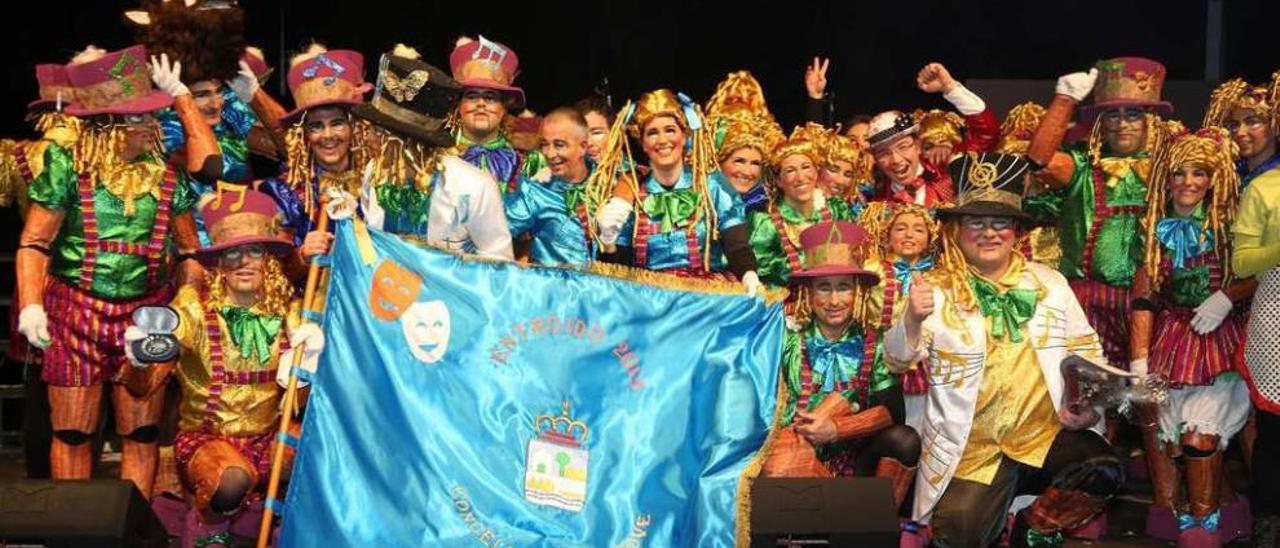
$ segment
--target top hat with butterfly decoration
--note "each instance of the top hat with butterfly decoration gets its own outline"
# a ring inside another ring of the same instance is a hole
[[[964,215],[979,216],[1008,217],[1029,225],[1033,218],[1022,209],[1023,190],[1030,165],[1022,155],[986,152],[980,153],[970,152],[952,161],[949,166],[951,176],[957,187],[959,194],[955,205],[951,207],[939,207],[936,212],[938,219],[954,219]]]
[[[446,127],[446,119],[461,97],[462,86],[446,73],[416,58],[397,55],[402,52],[417,54],[410,49],[398,47],[395,52],[383,55],[380,62],[374,96],[370,102],[356,107],[353,112],[360,117],[397,134],[437,146],[452,146],[455,139]]]

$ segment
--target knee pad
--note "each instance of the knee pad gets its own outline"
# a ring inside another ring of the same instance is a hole
[[[249,482],[251,477],[245,472],[237,468],[229,468],[224,472],[217,489],[211,497],[209,508],[215,512],[225,514],[233,512],[239,507],[249,492],[250,487]]]
[[[1125,479],[1124,468],[1119,459],[1111,455],[1090,458],[1069,466],[1060,472],[1053,480],[1053,487],[1064,490],[1076,490],[1100,497],[1109,497],[1119,490],[1124,483]]]
[[[1218,450],[1220,439],[1218,435],[1210,434],[1203,434],[1197,431],[1190,431],[1182,434],[1179,441],[1185,455],[1193,457],[1203,457],[1211,455]]]
[[[921,451],[921,443],[918,433],[913,429],[904,425],[895,425],[885,430],[887,444],[885,456],[893,458],[906,466],[915,466],[918,462]]]
[[[86,432],[75,430],[55,430],[53,434],[55,438],[68,445],[75,446],[81,445],[88,442],[93,436],[93,432]]]
[[[154,443],[159,439],[160,430],[157,425],[148,425],[137,428],[130,432],[121,434],[128,440],[140,443]]]

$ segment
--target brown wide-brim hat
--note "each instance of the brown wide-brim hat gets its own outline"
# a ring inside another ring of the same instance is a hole
[[[291,253],[294,247],[291,241],[279,236],[281,215],[273,199],[262,192],[220,182],[216,197],[199,210],[213,245],[196,250],[195,258],[205,266],[215,266],[220,255],[228,249],[251,244],[262,244],[267,252],[278,257]]]

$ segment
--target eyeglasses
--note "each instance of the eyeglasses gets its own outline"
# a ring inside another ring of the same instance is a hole
[[[238,246],[227,250],[222,253],[220,257],[220,261],[225,264],[237,264],[246,259],[259,260],[266,256],[266,250],[264,246],[257,244],[247,244],[249,245]]]
[[[974,217],[966,216],[961,219],[961,225],[964,229],[974,231],[983,231],[988,228],[998,232],[1010,229],[1014,226],[1013,220],[1007,217]]]
[[[1123,108],[1106,112],[1102,116],[1102,121],[1105,127],[1112,129],[1118,128],[1122,122],[1133,124],[1145,119],[1146,113],[1143,109],[1135,109]]]
[[[472,89],[464,92],[462,96],[464,100],[475,101],[482,101],[492,103],[499,103],[503,100],[501,94],[492,90],[484,90]]]

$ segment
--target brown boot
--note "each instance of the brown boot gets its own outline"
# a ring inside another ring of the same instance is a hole
[[[76,444],[71,444],[55,437],[52,441],[50,453],[51,474],[54,479],[90,479],[92,471],[92,444],[88,442]]]
[[[121,478],[132,481],[147,500],[150,500],[156,474],[158,459],[158,447],[156,443],[146,443],[130,440],[126,438],[122,440]]]
[[[900,509],[915,479],[916,467],[908,467],[895,459],[886,457],[879,459],[875,472],[876,477],[888,478],[891,483],[895,510]]]
[[[1208,456],[1199,457],[1185,456],[1188,508],[1188,512],[1192,520],[1186,520],[1184,516],[1180,521],[1189,522],[1190,526],[1182,528],[1178,542],[1179,546],[1195,547],[1220,546],[1221,540],[1217,525],[1222,483],[1222,453],[1218,451]]]
[[[1049,486],[1024,512],[1027,526],[1042,534],[1051,534],[1081,526],[1104,509],[1107,500],[1082,491],[1061,489]]]
[[[1156,428],[1143,426],[1142,431],[1145,457],[1153,491],[1153,500],[1152,507],[1157,507],[1164,511],[1171,511],[1178,492],[1178,470],[1173,460],[1165,450],[1165,444],[1159,440]]]

